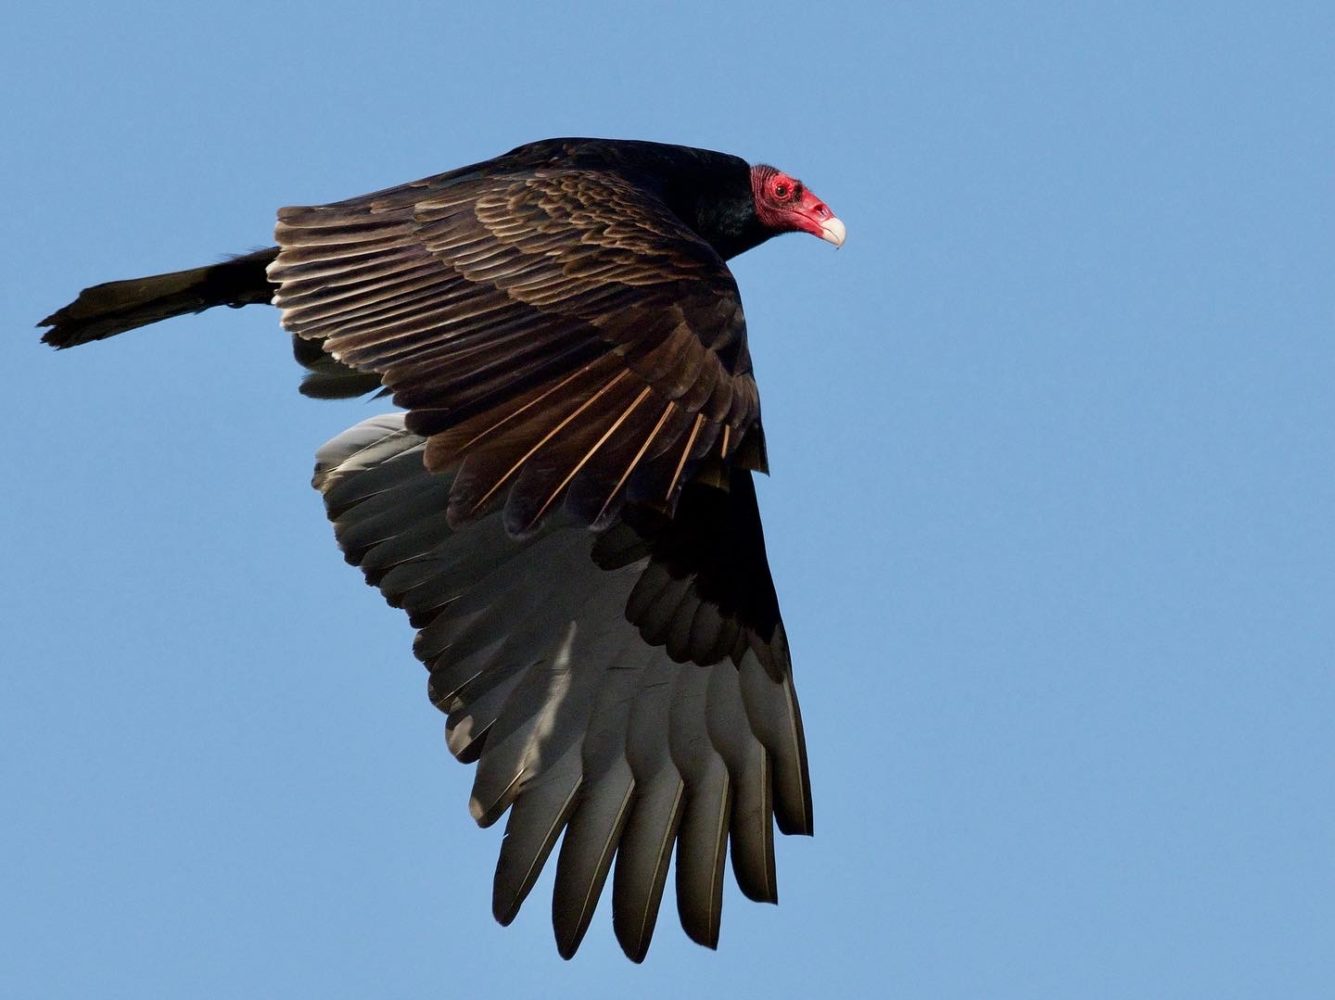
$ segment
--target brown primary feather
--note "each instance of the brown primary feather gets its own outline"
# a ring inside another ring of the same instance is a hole
[[[573,511],[591,522],[610,516],[625,498],[653,496],[670,509],[685,478],[726,426],[728,442],[740,439],[757,418],[758,405],[735,284],[717,253],[647,192],[607,172],[534,169],[419,186],[329,206],[286,209],[279,215],[279,256],[269,270],[286,326],[300,337],[317,338],[338,362],[377,374],[410,413],[410,427],[433,438],[426,457],[433,470],[460,466],[450,510],[456,521],[473,518],[507,496],[507,524],[517,533],[533,531],[567,493],[579,497]],[[670,450],[673,461],[655,461]]]

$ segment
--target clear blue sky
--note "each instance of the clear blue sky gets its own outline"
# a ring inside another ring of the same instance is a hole
[[[0,33],[4,419],[0,737],[0,994],[17,997],[878,996],[902,998],[1329,997],[1335,968],[1335,4],[1314,3],[934,3],[594,6],[382,3],[45,5],[7,13]],[[845,249],[789,236],[737,260],[775,471],[760,495],[810,740],[818,836],[779,843],[780,906],[754,906],[729,886],[717,955],[686,942],[669,901],[645,966],[622,959],[604,905],[573,964],[554,954],[545,880],[511,929],[491,922],[488,893],[500,829],[476,830],[465,809],[472,774],[449,758],[402,620],[341,561],[308,478],[315,447],[385,404],[306,401],[272,310],[220,311],[60,355],[38,345],[34,321],[97,281],[195,265],[269,243],[275,207],[349,197],[563,133],[650,138],[724,149],[799,173],[848,223]]]

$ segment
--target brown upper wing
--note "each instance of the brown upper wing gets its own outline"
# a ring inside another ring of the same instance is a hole
[[[451,176],[329,206],[283,209],[275,234],[281,250],[269,272],[287,329],[316,342],[341,363],[377,374],[409,414],[409,428],[430,438],[425,461],[432,470],[456,468],[449,504],[450,521],[460,523],[504,502],[507,530],[526,534],[560,503],[586,523],[605,523],[627,499],[672,509],[685,481],[704,459],[744,459],[737,452],[760,413],[737,286],[722,259],[650,193],[615,175],[591,170],[533,169],[493,176]]]

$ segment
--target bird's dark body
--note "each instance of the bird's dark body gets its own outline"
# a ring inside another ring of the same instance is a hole
[[[681,922],[694,940],[717,943],[723,857],[730,841],[738,884],[752,898],[775,901],[772,829],[809,834],[812,820],[805,750],[779,607],[766,559],[752,474],[765,468],[764,443],[740,297],[724,261],[785,230],[763,216],[757,169],[728,154],[645,142],[558,138],[522,146],[500,157],[342,202],[280,211],[275,246],[193,270],[96,286],[44,321],[47,343],[67,348],[213,305],[277,304],[308,374],[301,391],[321,398],[387,391],[407,413],[365,421],[320,449],[316,478],[344,553],[419,629],[415,650],[430,672],[429,694],[448,716],[449,749],[478,766],[471,808],[484,825],[511,812],[496,878],[495,915],[511,920],[562,834],[553,915],[560,952],[569,957],[582,938],[615,856],[614,925],[627,955],[639,961],[648,947],[674,841]]]
[[[564,138],[528,143],[496,158],[341,202],[345,206],[373,202],[410,205],[454,184],[542,168],[579,169],[613,173],[655,194],[725,260],[756,246],[773,235],[759,225],[751,199],[749,165],[739,157],[713,151],[641,141]],[[278,247],[270,247],[199,268],[102,285],[86,291],[81,299],[43,321],[52,327],[42,339],[58,349],[74,346],[186,312],[197,312],[220,305],[237,306],[270,303],[275,287],[264,272],[278,255]]]

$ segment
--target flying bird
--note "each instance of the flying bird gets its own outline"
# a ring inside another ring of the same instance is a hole
[[[469,808],[483,827],[509,813],[494,880],[493,913],[503,925],[513,920],[559,839],[552,914],[558,951],[569,959],[582,941],[610,872],[613,930],[627,957],[642,962],[649,947],[674,846],[678,915],[690,939],[712,948],[718,942],[725,857],[746,897],[777,902],[773,831],[810,835],[814,823],[806,753],[787,640],[765,551],[752,474],[767,471],[765,441],[739,291],[725,261],[783,232],[806,232],[841,246],[845,225],[801,181],[777,169],[708,150],[637,141],[554,139],[524,145],[493,159],[336,204],[280,209],[272,247],[189,270],[97,285],[43,321],[45,343],[64,349],[216,305],[276,304],[306,373],[300,392],[321,399],[387,393],[401,411],[365,420],[318,449],[314,478],[344,555],[417,629],[413,651],[429,671],[428,696],[446,716],[446,745],[460,761],[477,764]]]

